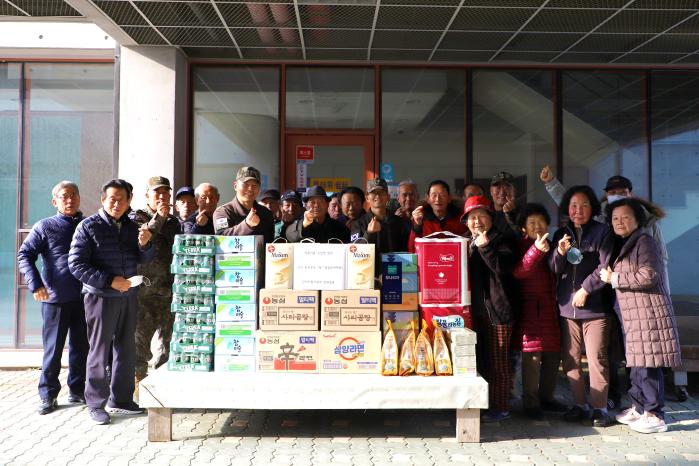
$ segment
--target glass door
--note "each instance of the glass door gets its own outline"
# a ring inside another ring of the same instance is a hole
[[[374,137],[370,135],[287,135],[286,140],[285,170],[284,177],[286,188],[302,191],[306,188],[313,185],[320,185],[329,193],[338,191],[347,186],[356,186],[364,190],[368,179],[375,177]]]

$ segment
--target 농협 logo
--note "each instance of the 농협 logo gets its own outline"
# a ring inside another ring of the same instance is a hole
[[[263,300],[263,303],[266,304],[270,304],[271,300],[269,297],[265,297]]]
[[[440,258],[439,256],[440,261],[447,262],[453,262],[454,260],[454,255],[452,254],[440,254]]]
[[[341,340],[335,348],[334,353],[339,356],[343,359],[347,361],[351,361],[355,359],[361,355],[365,353],[365,343],[359,341],[353,337],[346,337]]]
[[[333,303],[333,299],[329,297],[328,296],[325,300],[325,302],[327,305],[331,305]]]

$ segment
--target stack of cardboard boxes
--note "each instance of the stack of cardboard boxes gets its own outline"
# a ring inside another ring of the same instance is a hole
[[[274,243],[266,245],[266,288],[260,291],[259,313],[260,329],[257,333],[257,369],[262,372],[276,371],[336,373],[378,373],[381,341],[379,329],[380,300],[379,291],[373,289],[374,277],[374,246],[369,244],[323,244],[305,243],[295,244]]]
[[[386,320],[390,320],[400,346],[411,329],[411,321],[415,321],[417,330],[420,324],[418,309],[418,262],[416,254],[406,253],[391,253],[382,255],[381,288],[382,314],[382,322],[384,326],[384,338],[387,330]]]
[[[477,337],[476,333],[472,330],[467,328],[453,328],[448,333],[449,344],[452,361],[453,375],[458,376],[477,377],[476,349]]]
[[[255,338],[258,294],[262,280],[263,258],[262,260],[263,240],[262,236],[216,236],[215,275],[215,295],[216,313],[214,371],[233,372],[249,372],[255,370]]]
[[[175,314],[168,366],[168,370],[181,371],[210,371],[212,367],[212,357],[214,346],[215,317],[214,308],[214,282],[213,271],[214,237],[205,235],[176,235],[173,247],[173,260],[170,271],[175,274],[173,286],[173,295],[171,310]]]

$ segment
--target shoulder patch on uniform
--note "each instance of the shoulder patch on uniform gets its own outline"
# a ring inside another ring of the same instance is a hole
[[[355,233],[353,234],[352,234],[350,239],[351,241],[355,241],[355,240],[359,239],[360,236],[359,233]]]
[[[215,225],[216,229],[219,229],[228,228],[228,219],[224,217],[223,217],[216,219]]]

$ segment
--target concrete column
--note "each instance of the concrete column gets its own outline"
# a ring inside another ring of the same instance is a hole
[[[186,149],[185,144],[187,131],[186,118],[186,57],[175,47],[121,46],[120,66],[119,148],[118,175],[134,185],[134,200],[131,207],[138,208],[145,205],[145,186],[148,178],[157,175],[169,178],[175,190],[185,183],[186,169]]]

